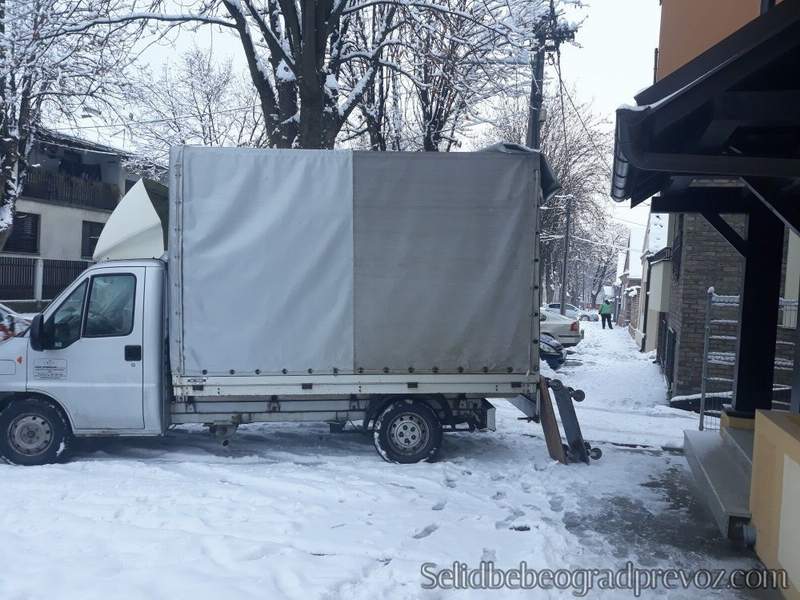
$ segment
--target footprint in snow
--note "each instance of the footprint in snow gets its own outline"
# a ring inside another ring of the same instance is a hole
[[[501,500],[505,498],[506,498],[506,493],[501,491],[497,491],[492,497],[493,500]]]
[[[509,515],[504,519],[495,523],[496,530],[509,528],[510,524],[517,519],[525,515],[525,512],[519,509],[515,508],[511,510]]]
[[[446,478],[444,483],[446,487],[452,489],[456,488],[456,480],[450,478]]]
[[[446,501],[440,501],[435,504],[432,508],[432,510],[436,511],[440,511],[444,509],[446,505]]]
[[[561,512],[563,509],[563,505],[564,501],[563,497],[559,496],[551,496],[549,499],[550,509],[554,512]]]
[[[429,536],[433,533],[438,529],[438,525],[432,524],[428,525],[420,531],[416,532],[412,537],[415,539],[422,539]]]

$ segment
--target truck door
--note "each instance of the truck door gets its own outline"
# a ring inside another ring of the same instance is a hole
[[[29,354],[29,388],[50,395],[62,404],[72,419],[75,430],[140,430],[144,428],[142,350],[145,267],[94,269],[68,293],[58,305],[47,310],[44,316],[43,327],[47,341],[46,349]]]

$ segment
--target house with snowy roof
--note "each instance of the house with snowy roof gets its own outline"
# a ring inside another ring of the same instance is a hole
[[[33,144],[29,170],[17,207],[13,229],[0,252],[0,301],[20,311],[38,310],[57,295],[90,263],[94,248],[105,223],[121,197],[140,177],[130,172],[126,165],[131,156],[122,150],[54,131],[40,130]]]
[[[657,349],[659,339],[663,334],[660,325],[664,322],[669,309],[669,297],[671,289],[670,250],[668,244],[669,222],[668,216],[650,213],[640,254],[641,268],[641,297],[638,304],[638,314],[632,334],[641,351],[649,352]]]
[[[638,326],[639,302],[639,293],[641,286],[642,269],[640,256],[644,233],[643,228],[633,228],[629,236],[627,250],[623,253],[624,259],[622,271],[618,276],[619,286],[619,298],[616,321],[619,326],[628,327],[631,332]]]

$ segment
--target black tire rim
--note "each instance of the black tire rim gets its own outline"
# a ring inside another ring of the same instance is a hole
[[[20,455],[31,457],[39,456],[48,450],[53,443],[54,435],[52,423],[42,415],[30,413],[20,415],[13,419],[8,427],[7,438],[12,449]]]
[[[430,438],[430,429],[426,420],[419,415],[415,413],[408,412],[399,414],[390,422],[387,432],[387,438],[393,449],[399,453],[406,456],[414,455],[427,445]]]

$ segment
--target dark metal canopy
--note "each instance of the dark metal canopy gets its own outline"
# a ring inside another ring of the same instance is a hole
[[[761,197],[780,203],[783,199],[800,194],[800,0],[785,0],[686,65],[636,96],[638,107],[622,107],[617,112],[615,155],[611,196],[618,201],[630,199],[633,206],[658,193],[662,194],[657,203],[665,212],[744,212],[748,204]]]
[[[630,199],[633,206],[652,196],[652,212],[700,213],[746,260],[742,287],[733,411],[747,417],[757,409],[771,407],[785,225],[800,234],[800,0],[785,0],[692,61],[635,97],[639,106],[618,109],[611,197],[618,201]],[[747,235],[743,238],[721,214],[740,213],[747,214]],[[794,395],[800,405],[800,338],[797,339]]]

